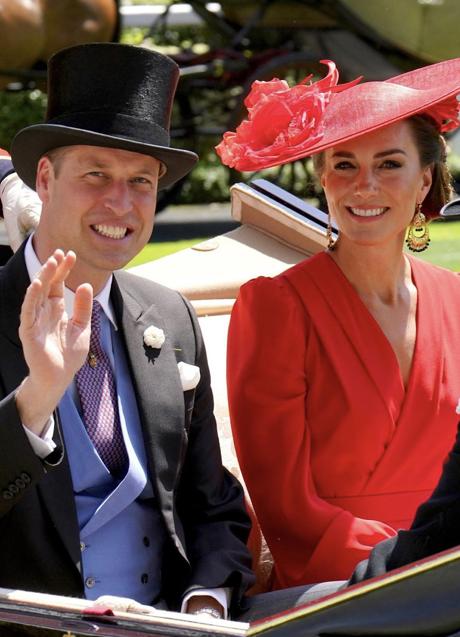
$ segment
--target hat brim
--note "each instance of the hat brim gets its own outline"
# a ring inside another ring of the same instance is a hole
[[[384,81],[394,84],[399,84],[407,87],[421,90],[425,90],[428,86],[437,87],[446,84],[458,83],[458,77],[460,70],[460,58],[452,58],[417,68],[390,78]]]
[[[188,174],[192,169],[198,160],[198,156],[190,151],[144,143],[122,137],[112,136],[76,128],[55,124],[37,124],[22,129],[13,140],[11,148],[11,155],[14,167],[21,179],[31,188],[35,189],[36,174],[38,162],[43,155],[57,148],[76,145],[86,145],[125,150],[151,156],[159,160],[166,168],[166,172],[159,178],[159,189],[167,188]]]
[[[460,78],[453,81],[446,81],[443,87],[426,90],[417,89],[412,86],[407,86],[402,82],[368,82],[357,85],[333,97],[325,111],[324,122],[324,134],[318,142],[291,155],[284,161],[272,163],[274,165],[290,162],[318,153],[340,144],[372,132],[417,114],[427,112],[432,107],[447,99],[458,95],[460,91]]]
[[[316,83],[291,87],[275,87],[266,82],[255,83],[246,101],[251,104],[248,118],[241,123],[234,132],[224,134],[223,141],[215,148],[224,163],[241,171],[252,172],[302,159],[408,118],[417,114],[425,114],[432,117],[441,131],[458,126],[458,111],[455,96],[460,93],[460,57],[408,72],[382,82],[367,82],[351,85],[320,85],[327,79],[332,82],[332,72]],[[287,104],[290,100],[292,108],[286,107],[280,110],[280,104]],[[331,67],[332,61],[322,61]]]

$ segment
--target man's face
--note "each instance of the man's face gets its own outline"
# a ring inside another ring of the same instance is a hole
[[[124,267],[144,246],[149,239],[153,228],[160,163],[157,159],[139,153],[116,149],[81,145],[63,148],[53,165],[46,156],[40,160],[37,172],[37,191],[43,203],[42,217],[34,239],[34,247],[42,263],[56,248],[75,251],[78,262],[66,282],[71,289],[75,289],[80,283],[87,282],[92,284],[96,293],[102,288],[112,271]]]

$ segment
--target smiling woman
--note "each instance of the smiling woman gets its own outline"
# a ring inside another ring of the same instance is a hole
[[[378,542],[409,526],[417,506],[433,489],[455,433],[458,418],[455,409],[460,389],[460,339],[455,318],[460,310],[460,282],[456,275],[418,260],[403,251],[407,227],[409,248],[417,252],[428,246],[427,220],[436,217],[451,193],[442,133],[460,125],[456,95],[460,90],[460,58],[429,66],[385,81],[339,85],[335,65],[328,61],[329,74],[315,85],[304,82],[292,88],[278,80],[256,83],[247,99],[248,117],[235,132],[226,133],[217,150],[224,162],[242,171],[277,165],[312,155],[326,197],[330,216],[329,249],[271,279],[261,277],[243,286],[233,311],[228,340],[228,389],[231,420],[240,464],[260,525],[275,559],[274,588],[349,577],[356,563]],[[337,225],[340,237],[334,244],[330,223]]]
[[[361,137],[344,142],[324,151],[324,159],[320,174],[321,182],[328,202],[329,212],[341,231],[341,247],[332,257],[338,261],[350,251],[342,246],[349,241],[364,246],[378,245],[381,252],[381,242],[396,242],[399,250],[407,228],[411,223],[416,209],[422,202],[430,190],[433,178],[432,166],[436,161],[436,155],[426,164],[422,165],[419,151],[412,128],[411,119],[394,123]],[[439,208],[447,200],[438,201]],[[418,244],[414,250],[420,251]]]

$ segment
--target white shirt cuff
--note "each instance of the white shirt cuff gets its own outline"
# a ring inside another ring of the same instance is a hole
[[[181,612],[186,612],[187,603],[190,598],[200,596],[208,596],[213,598],[222,606],[223,610],[223,619],[228,619],[228,608],[230,600],[231,591],[230,588],[216,588],[214,589],[196,589],[187,593],[183,599],[181,608]]]
[[[23,425],[25,433],[34,452],[39,458],[43,459],[49,455],[56,447],[56,445],[53,440],[54,428],[54,419],[51,415],[41,436],[39,436]]]

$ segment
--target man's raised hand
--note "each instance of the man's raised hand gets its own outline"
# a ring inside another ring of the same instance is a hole
[[[91,285],[87,284],[80,285],[76,290],[73,317],[68,317],[65,309],[64,296],[65,281],[76,260],[75,254],[70,251],[66,254],[61,250],[57,250],[46,262],[27,290],[22,307],[19,333],[29,374],[18,389],[16,396],[16,401],[22,422],[36,434],[40,435],[49,418],[75,374],[83,364],[88,353],[90,332],[90,324],[93,294]]]

